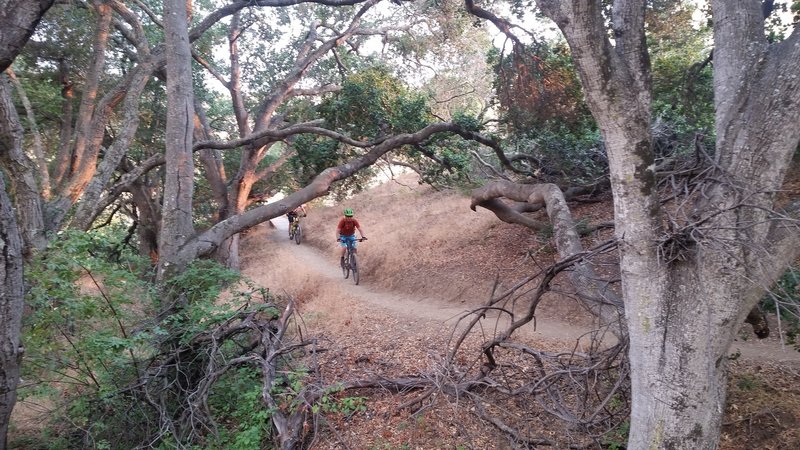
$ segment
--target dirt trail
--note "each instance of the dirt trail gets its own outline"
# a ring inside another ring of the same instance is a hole
[[[414,333],[413,327],[434,327],[451,332],[468,311],[466,306],[460,307],[437,297],[418,298],[379,289],[371,285],[369,276],[362,276],[360,285],[356,286],[351,279],[345,280],[338,265],[332,235],[331,251],[325,253],[305,243],[298,245],[288,239],[287,230],[288,223],[284,216],[273,220],[274,227],[260,226],[245,239],[245,275],[264,285],[293,286],[285,289],[294,296],[311,298],[307,309],[350,325],[353,321],[380,329],[382,325],[374,323],[377,317],[391,316],[405,333]],[[767,360],[777,362],[800,362],[800,352],[772,340],[747,339],[735,341],[730,352],[748,360]],[[537,323],[535,331],[530,324],[514,333],[518,340],[533,341],[561,342],[570,347],[588,331],[567,323],[548,320]],[[483,331],[503,330],[508,321],[503,318],[490,317],[484,321]],[[369,240],[360,246],[361,251],[369,251]]]
[[[330,308],[356,316],[361,308],[374,313],[380,310],[407,323],[407,327],[422,323],[450,331],[458,324],[459,320],[469,312],[467,306],[458,306],[439,298],[427,297],[413,297],[376,288],[370,280],[369,275],[363,275],[358,286],[350,279],[344,279],[333,249],[336,244],[331,235],[331,252],[325,253],[305,243],[298,245],[288,239],[286,218],[273,219],[274,228],[262,226],[248,236],[244,274],[259,282],[274,282],[283,277],[279,274],[274,278],[266,274],[264,265],[255,266],[247,263],[254,253],[264,254],[270,260],[279,260],[282,267],[290,267],[289,271],[303,271],[304,278],[296,289],[286,289],[293,295],[302,295],[308,284],[317,284],[316,288],[321,288],[328,297],[327,301],[315,301],[311,308]],[[535,330],[530,325],[518,330],[514,335],[527,340],[542,340],[568,342],[571,347],[587,331],[567,324],[548,321],[538,323]],[[482,330],[502,330],[509,321],[489,313]],[[359,244],[360,252],[369,251],[369,240]]]

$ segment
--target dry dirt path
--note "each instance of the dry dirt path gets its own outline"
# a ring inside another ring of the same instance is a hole
[[[324,252],[305,243],[298,245],[288,239],[287,229],[288,223],[285,217],[273,219],[274,228],[262,227],[249,239],[262,239],[273,247],[268,251],[283,264],[303,272],[308,279],[325,285],[325,293],[336,297],[334,308],[341,307],[343,301],[348,304],[347,308],[366,308],[373,312],[379,309],[412,325],[420,321],[439,326],[443,330],[451,331],[469,311],[466,306],[458,306],[443,299],[428,297],[420,298],[394,292],[389,292],[374,286],[368,275],[362,275],[359,285],[355,285],[352,279],[344,279],[334,249],[337,245],[331,235],[331,252]],[[565,323],[545,321],[537,323],[535,331],[532,326],[527,326],[515,332],[515,336],[528,340],[543,340],[564,342],[571,346],[587,331]],[[501,329],[509,322],[489,313],[488,319],[484,321],[484,330]],[[259,271],[245,266],[244,274],[257,281],[261,278]],[[369,251],[370,240],[359,244],[362,251]]]
[[[298,245],[288,239],[286,218],[282,217],[273,220],[274,227],[260,226],[246,238],[244,274],[262,285],[293,286],[284,290],[295,296],[307,296],[312,298],[307,307],[311,316],[321,314],[329,319],[349,324],[355,323],[392,333],[387,324],[375,323],[386,318],[404,333],[414,333],[415,327],[440,329],[444,333],[450,333],[468,311],[466,307],[456,305],[443,299],[410,297],[400,293],[384,291],[373,286],[368,276],[363,276],[359,285],[355,285],[351,279],[344,279],[337,263],[336,245],[331,235],[331,251],[323,252],[304,243]],[[734,341],[731,352],[746,360],[800,363],[800,353],[788,346],[783,346],[774,339],[760,340],[753,339]],[[519,339],[530,342],[543,341],[564,343],[565,347],[571,347],[588,331],[568,323],[548,320],[537,323],[535,329],[530,325],[518,330],[514,335]],[[482,332],[491,333],[496,329],[501,329],[507,324],[506,320],[490,317],[484,321]],[[362,251],[368,251],[370,241],[361,244]]]

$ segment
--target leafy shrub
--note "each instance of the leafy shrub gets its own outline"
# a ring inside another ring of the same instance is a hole
[[[796,267],[790,267],[761,301],[761,306],[765,311],[773,313],[777,316],[782,323],[782,328],[788,343],[800,352],[800,341],[798,338],[800,335],[800,268]]]
[[[261,399],[261,393],[262,385],[259,372],[251,367],[243,367],[235,371],[229,372],[215,384],[214,390],[209,398],[209,405],[216,420],[220,425],[218,436],[210,440],[209,447],[239,450],[259,450],[268,446],[270,433],[270,412],[264,406]]]
[[[140,268],[148,266],[132,250],[119,245],[125,237],[122,229],[101,232],[66,232],[28,265],[27,279],[29,283],[26,299],[30,309],[24,319],[23,338],[26,348],[22,377],[25,381],[19,391],[20,399],[35,396],[56,405],[46,428],[38,435],[24,436],[25,448],[132,448],[158,435],[161,424],[151,405],[140,396],[142,383],[160,384],[162,379],[178,380],[173,375],[143,376],[171,346],[184,346],[201,333],[209,333],[225,321],[244,311],[275,317],[279,314],[267,292],[245,281],[245,288],[226,304],[217,305],[221,290],[241,280],[238,274],[210,261],[197,261],[168,283],[166,293],[185,302],[175,313],[160,322],[153,319],[159,308],[153,285],[142,277]],[[253,369],[243,368],[223,376],[214,386],[210,401],[220,424],[220,448],[262,448],[269,436],[269,413],[260,402],[261,385]],[[226,340],[220,350],[226,358],[241,351],[240,343]],[[176,370],[190,372],[192,364],[203,364],[204,353],[200,352]],[[169,449],[175,437],[164,435],[157,441]],[[173,405],[162,405],[173,410],[178,402]]]

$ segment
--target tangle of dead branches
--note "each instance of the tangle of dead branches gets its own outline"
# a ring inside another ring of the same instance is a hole
[[[627,341],[623,336],[620,340],[606,327],[593,330],[580,337],[569,351],[555,352],[542,350],[516,341],[515,331],[531,323],[535,326],[536,309],[544,297],[553,291],[553,281],[559,274],[573,270],[586,259],[598,257],[616,248],[616,240],[608,240],[589,250],[558,261],[502,291],[495,289],[490,299],[482,306],[461,317],[459,321],[460,329],[453,337],[443,372],[448,374],[454,386],[461,386],[460,397],[471,400],[476,414],[505,433],[518,445],[557,445],[553,440],[543,436],[530,436],[528,419],[521,421],[504,406],[508,401],[529,405],[523,410],[532,415],[542,413],[582,435],[577,441],[589,436],[599,443],[601,436],[618,426],[628,415],[629,384],[628,380]],[[469,357],[463,346],[469,335],[477,332],[484,336],[481,355]],[[486,336],[486,330],[492,330],[491,335]]]

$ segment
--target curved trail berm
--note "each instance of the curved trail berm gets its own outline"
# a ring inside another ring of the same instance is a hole
[[[419,326],[440,328],[443,334],[450,334],[468,310],[441,299],[410,297],[402,293],[390,292],[372,286],[370,278],[376,274],[365,275],[362,271],[360,285],[355,285],[351,279],[344,279],[338,261],[338,246],[331,232],[331,250],[323,252],[305,243],[298,245],[288,239],[288,222],[284,216],[272,220],[274,227],[264,225],[254,228],[243,241],[243,273],[258,283],[273,289],[277,287],[306,303],[303,312],[313,317],[324,317],[327,325],[338,319],[344,325],[354,325],[359,322],[381,328],[375,318],[385,318],[388,323],[400,326],[404,333],[414,333],[413,328]],[[537,322],[535,331],[532,323],[515,332],[516,338],[527,341],[563,342],[566,349],[574,347],[577,340],[588,331],[570,324],[550,320]],[[731,352],[749,360],[768,360],[778,362],[800,362],[800,352],[770,340],[762,341],[753,339],[745,341],[735,341]],[[508,321],[490,317],[483,321],[482,332],[487,335],[505,327]],[[359,246],[367,252],[370,240]],[[386,339],[393,338],[387,334]]]

